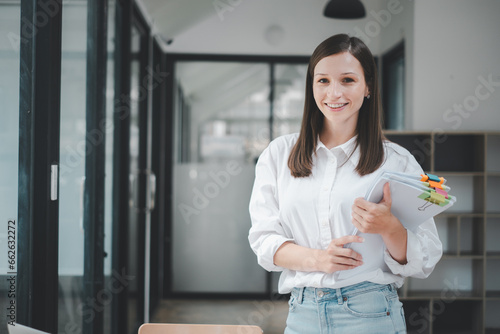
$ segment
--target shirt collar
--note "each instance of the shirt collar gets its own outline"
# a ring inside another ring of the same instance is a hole
[[[345,157],[350,157],[350,161],[355,165],[357,165],[359,161],[359,157],[360,155],[359,151],[359,147],[356,147],[357,134],[350,139],[346,142],[333,148],[328,151],[340,150],[347,156]],[[318,135],[317,146],[316,144],[316,149],[315,151],[319,150],[321,147],[327,150],[329,149],[323,144]]]

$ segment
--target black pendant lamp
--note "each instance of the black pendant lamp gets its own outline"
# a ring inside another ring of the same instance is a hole
[[[360,0],[330,0],[325,7],[323,15],[329,18],[344,19],[357,19],[362,18],[366,16],[364,5],[362,4]]]

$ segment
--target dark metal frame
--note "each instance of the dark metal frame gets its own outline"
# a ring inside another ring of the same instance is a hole
[[[114,85],[115,89],[113,148],[113,179],[112,232],[112,272],[128,273],[127,256],[127,248],[129,217],[129,189],[130,137],[130,111],[131,43],[131,30],[132,0],[118,0],[115,4],[115,42],[114,65]],[[122,320],[128,318],[128,288],[126,286],[113,295],[111,311],[111,334],[118,334],[127,333],[127,322]]]
[[[136,312],[137,310],[135,328],[133,329],[134,333],[144,321],[144,287],[145,279],[144,275],[145,265],[145,246],[147,205],[147,185],[149,172],[147,171],[148,145],[148,111],[149,97],[139,101],[139,146],[138,169],[138,205],[137,222],[138,226],[136,239],[137,243],[137,275]],[[144,78],[148,76],[147,68],[149,64],[150,50],[149,51],[150,39],[150,28],[145,18],[134,1],[132,15],[132,25],[136,27],[140,34],[140,50],[139,54],[140,72],[139,77],[142,83]]]
[[[262,294],[258,293],[181,293],[172,291],[172,276],[173,272],[172,265],[172,249],[173,245],[172,234],[173,222],[171,218],[172,210],[172,202],[173,198],[171,181],[173,156],[172,148],[175,142],[174,133],[174,113],[175,103],[173,94],[175,74],[175,63],[178,61],[207,61],[230,62],[241,62],[262,63],[269,64],[270,68],[270,97],[271,101],[270,106],[270,117],[269,122],[271,139],[273,137],[274,107],[272,101],[274,94],[275,79],[274,68],[276,64],[307,64],[309,61],[309,56],[269,56],[227,55],[197,54],[165,53],[166,61],[166,70],[169,74],[167,81],[166,90],[165,94],[167,98],[167,112],[169,119],[168,126],[165,130],[168,134],[166,138],[167,140],[166,150],[158,152],[166,155],[166,167],[169,169],[166,175],[166,180],[164,184],[166,193],[164,205],[167,208],[165,214],[165,233],[164,237],[165,241],[164,272],[164,283],[163,298],[186,298],[229,299],[270,299],[275,300],[283,298],[283,295],[272,292],[272,274],[267,272],[266,283],[266,292]]]
[[[107,19],[108,4],[107,0],[88,2],[87,35],[87,74],[86,97],[86,123],[87,139],[93,134],[100,134],[99,140],[87,140],[85,167],[84,214],[84,279],[83,300],[101,301],[103,296],[99,295],[104,291],[104,259],[105,255],[104,238],[105,164],[105,132],[102,127],[106,119],[106,84],[107,54]],[[104,325],[104,312],[94,312],[93,320],[83,319],[82,328],[84,334],[102,333]]]
[[[164,225],[167,209],[163,204],[165,201],[165,184],[166,176],[169,170],[166,164],[167,156],[159,152],[166,152],[166,145],[167,129],[169,125],[167,119],[165,86],[166,88],[166,78],[161,74],[169,75],[165,69],[165,64],[166,60],[161,49],[161,46],[155,38],[153,45],[152,70],[156,72],[157,70],[161,73],[158,78],[153,78],[152,117],[152,152],[157,154],[152,154],[151,163],[151,167],[152,171],[156,176],[157,189],[155,201],[155,207],[151,214],[151,271],[150,290],[151,298],[150,317],[152,317],[163,293],[164,257],[164,244],[163,240],[164,230]]]
[[[162,297],[166,297],[171,294],[172,276],[172,241],[171,237],[172,233],[172,210],[173,196],[172,191],[173,187],[172,178],[173,169],[172,164],[173,164],[174,126],[174,85],[175,71],[174,60],[169,60],[170,55],[163,53],[163,61],[165,65],[165,70],[169,75],[166,80],[164,88],[165,103],[163,111],[166,116],[164,132],[165,132],[164,144],[164,151],[155,151],[159,154],[165,156],[165,177],[163,181],[159,186],[163,188],[164,194],[164,200],[159,204],[165,207],[163,226],[164,229],[162,237],[163,241],[163,289]]]
[[[19,139],[18,218],[18,231],[17,322],[48,332],[57,332],[58,320],[58,233],[59,201],[51,199],[51,184],[59,193],[58,178],[51,179],[51,165],[59,166],[61,59],[62,1],[54,1],[50,16],[38,0],[21,1],[21,13],[20,86]],[[36,21],[40,18],[45,18],[44,25]]]

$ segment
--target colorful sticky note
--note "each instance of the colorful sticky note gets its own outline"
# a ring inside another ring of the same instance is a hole
[[[439,194],[436,192],[431,192],[430,197],[430,201],[432,201],[438,204],[446,202],[445,201],[445,197],[443,195]]]
[[[431,180],[438,183],[442,183],[444,181],[442,180],[437,176],[433,174],[427,173],[426,173],[429,178],[429,180]]]
[[[443,195],[447,200],[448,198],[448,193],[442,189],[439,188],[435,188],[435,189],[437,193]]]
[[[429,180],[429,186],[438,189],[436,188],[442,189],[442,184],[434,181]]]

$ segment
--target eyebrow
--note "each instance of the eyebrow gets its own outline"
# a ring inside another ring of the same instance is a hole
[[[341,73],[341,75],[350,75],[352,74],[358,76],[358,74],[354,72],[343,72],[345,73]],[[317,73],[315,74],[313,75],[315,76],[319,76],[317,75],[324,76],[329,74],[321,73]]]

